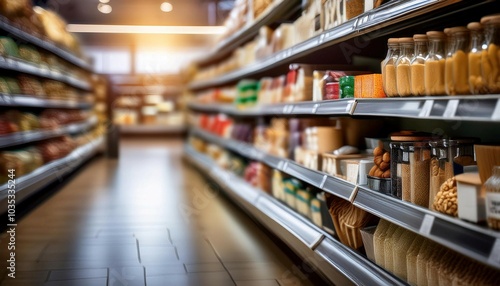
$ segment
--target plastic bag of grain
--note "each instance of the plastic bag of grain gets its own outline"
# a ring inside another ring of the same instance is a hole
[[[427,278],[427,263],[429,259],[429,258],[433,253],[436,247],[436,243],[433,242],[428,239],[425,239],[419,252],[417,256],[417,282],[416,284],[420,286],[426,286],[428,285]]]
[[[394,224],[391,224],[387,231],[385,236],[381,242],[381,250],[383,253],[384,262],[383,263],[385,269],[387,269],[392,266],[392,252],[388,252],[391,254],[390,259],[391,264],[389,267],[388,264],[389,259],[390,258],[386,257],[388,245],[389,238],[390,239],[396,230],[397,230],[398,226]]]
[[[413,285],[417,285],[417,257],[423,244],[426,239],[423,237],[419,235],[414,234],[415,238],[413,241],[406,254],[407,279],[408,284]]]
[[[404,230],[402,227],[396,226],[396,230],[393,233],[386,237],[384,252],[386,270],[387,270],[393,274],[395,270],[395,266],[393,258],[393,250],[394,246],[398,243],[400,236],[403,234]]]
[[[464,272],[465,268],[464,261],[465,261],[464,257],[451,250],[447,250],[445,255],[442,256],[439,262],[438,279],[438,285],[452,285],[453,281],[453,278],[456,274],[457,269]]]
[[[374,250],[375,262],[377,264],[383,268],[385,268],[384,251],[383,243],[388,229],[389,229],[392,224],[386,220],[380,219],[380,220],[377,226],[374,234],[373,245]]]
[[[439,286],[439,272],[442,271],[441,266],[446,264],[443,262],[449,255],[450,250],[440,245],[436,245],[434,249],[432,255],[428,258],[425,268],[426,266],[427,272],[426,270],[427,276],[427,286]]]
[[[407,258],[406,254],[412,243],[415,239],[417,235],[408,230],[404,229],[401,235],[398,240],[394,241],[393,252],[394,274],[403,280],[407,280]]]

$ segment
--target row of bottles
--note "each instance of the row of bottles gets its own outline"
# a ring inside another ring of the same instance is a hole
[[[388,43],[388,54],[381,64],[384,90],[388,97],[399,97],[434,95],[452,95],[500,93],[500,14],[482,17],[480,22],[474,22],[464,27],[458,27],[448,28],[443,31],[430,31],[425,34],[417,34],[412,37],[398,38],[389,38]]]

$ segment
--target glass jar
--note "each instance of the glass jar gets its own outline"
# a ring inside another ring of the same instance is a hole
[[[391,155],[390,153],[391,159],[390,163],[391,183],[391,194],[395,197],[401,198],[401,195],[398,196],[398,190],[401,190],[402,186],[401,179],[401,165],[402,151],[400,142],[391,142],[390,145]]]
[[[455,40],[453,35],[451,32],[451,28],[447,28],[443,30],[446,35],[446,43],[445,72],[445,90],[446,94],[455,94],[454,86],[453,71],[453,54],[455,47]]]
[[[481,18],[481,23],[484,29],[484,35],[485,39],[483,45],[483,50],[481,59],[482,61],[482,74],[485,79],[489,93],[500,93],[500,53],[499,49],[500,45],[500,15],[496,14],[497,15],[492,15]]]
[[[447,141],[446,139],[428,142],[431,148],[430,175],[429,188],[429,203],[428,205],[429,209],[433,209],[433,205],[434,199],[439,191],[441,186],[445,181],[453,176],[453,164],[449,157],[448,147],[447,147],[445,142]]]
[[[484,183],[484,187],[486,192],[486,210],[487,222],[489,227],[496,230],[500,230],[500,166],[495,166],[493,169],[492,176]]]
[[[400,167],[399,165],[400,172],[401,188],[397,190],[398,197],[405,201],[411,202],[411,178],[410,157],[413,152],[413,142],[403,142],[400,146],[401,152]]]
[[[453,87],[447,95],[469,94],[470,90],[468,80],[468,55],[470,40],[470,32],[467,28],[463,27],[455,27],[450,30],[452,37],[454,41],[454,45],[452,55],[452,65],[451,63],[453,78]]]
[[[400,38],[399,41],[401,51],[397,61],[396,62],[396,77],[397,81],[396,85],[399,96],[404,97],[411,96],[411,70],[410,66],[414,51],[414,43],[413,38],[407,37],[405,38]]]
[[[410,150],[413,149],[410,155],[410,168],[411,178],[410,182],[411,186],[411,191],[410,202],[417,205],[424,207],[428,207],[429,203],[429,186],[431,149],[427,140],[422,142],[415,142]]]
[[[399,39],[395,38],[388,38],[388,51],[386,57],[381,64],[381,69],[383,84],[384,91],[388,97],[395,97],[399,94],[397,92],[396,81],[397,81],[396,76],[396,69],[395,65],[400,53]]]
[[[417,34],[413,36],[414,44],[414,55],[411,61],[411,92],[413,96],[425,96],[424,73],[425,60],[428,54],[428,39],[427,35],[423,34]]]
[[[456,139],[445,142],[445,145],[448,149],[450,161],[452,162],[453,166],[453,173],[451,176],[457,175],[463,173],[463,167],[467,166],[476,165],[474,148],[474,144],[478,143],[480,141],[474,138],[466,138],[462,139]]]
[[[470,31],[471,35],[471,47],[468,56],[469,78],[469,82],[470,90],[471,94],[483,94],[487,92],[486,83],[482,75],[482,68],[481,59],[483,47],[482,48],[483,41],[484,43],[483,29],[480,23],[476,22],[472,22],[467,25],[467,27]]]
[[[437,31],[431,31],[427,33],[429,44],[429,52],[425,60],[424,75],[425,79],[424,83],[426,95],[445,95],[445,52],[444,52],[446,36],[445,33]]]

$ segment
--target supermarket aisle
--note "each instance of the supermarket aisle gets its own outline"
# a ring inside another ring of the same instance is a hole
[[[16,279],[4,278],[2,285],[174,285],[178,286],[185,285],[311,285],[306,274],[301,273],[284,254],[247,216],[221,196],[217,189],[212,189],[196,171],[181,165],[182,141],[150,140],[127,139],[122,141],[120,161],[109,161],[103,158],[92,161],[76,177],[57,193],[24,217],[19,223],[16,234]],[[3,232],[1,246],[2,258],[7,257],[6,236]]]

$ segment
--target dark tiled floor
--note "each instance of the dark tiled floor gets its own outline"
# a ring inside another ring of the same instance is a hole
[[[218,189],[209,184],[195,171],[181,164],[182,141],[151,139],[144,140],[128,139],[122,142],[120,161],[114,161],[101,158],[94,160],[61,190],[34,209],[20,221],[16,230],[16,280],[4,276],[7,253],[7,235],[3,232],[0,245],[2,285],[101,285],[105,286],[122,285],[176,285],[236,285],[241,286],[312,285],[305,276],[298,273],[290,260],[252,220],[221,196]]]

